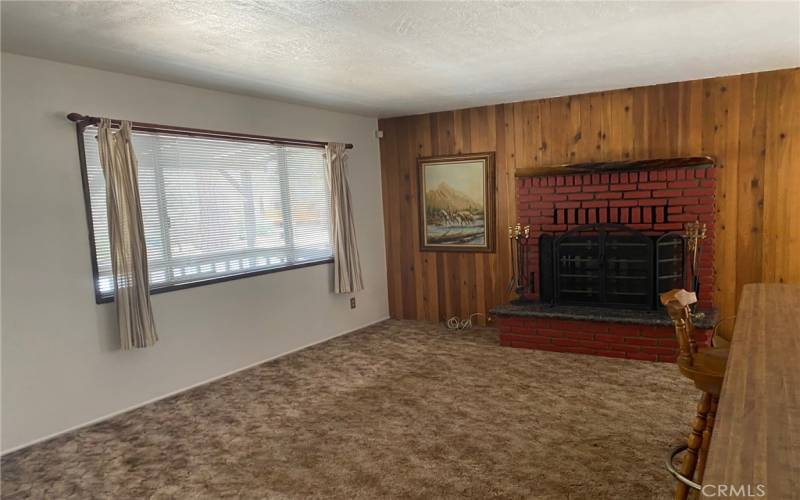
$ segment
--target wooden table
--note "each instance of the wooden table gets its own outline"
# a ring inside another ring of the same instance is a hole
[[[751,284],[744,287],[737,315],[733,338],[703,482],[705,498],[735,498],[719,495],[714,497],[715,490],[707,485],[749,486],[752,497],[780,500],[800,498],[800,285],[772,284]],[[759,496],[758,484],[762,484],[765,495]]]

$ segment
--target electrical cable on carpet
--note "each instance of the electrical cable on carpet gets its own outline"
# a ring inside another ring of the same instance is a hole
[[[449,330],[460,330],[471,329],[473,325],[472,318],[476,316],[485,316],[481,313],[473,313],[467,319],[462,320],[457,316],[452,317],[447,320],[446,325]]]

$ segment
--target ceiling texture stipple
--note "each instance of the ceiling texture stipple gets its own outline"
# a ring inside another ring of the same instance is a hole
[[[2,1],[2,51],[237,93],[374,116],[387,117],[732,74],[800,66],[800,2],[335,2],[193,1],[176,0],[162,2]]]

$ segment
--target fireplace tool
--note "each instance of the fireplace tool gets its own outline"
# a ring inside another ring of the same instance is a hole
[[[690,267],[691,275],[691,283],[692,291],[699,295],[701,285],[697,271],[697,267],[698,255],[701,251],[702,247],[702,240],[706,239],[707,235],[707,225],[698,220],[686,224],[684,235],[687,241],[688,250],[691,255],[691,263]],[[696,303],[693,307],[696,308]]]
[[[522,226],[519,222],[514,226],[508,226],[508,233],[511,246],[512,276],[507,288],[508,292],[514,291],[518,294],[519,298],[524,300],[524,293],[529,290],[531,284],[527,278],[527,263],[528,242],[530,235],[530,225]]]

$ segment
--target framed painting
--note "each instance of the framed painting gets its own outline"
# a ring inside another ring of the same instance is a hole
[[[495,252],[495,193],[494,152],[484,153],[418,158],[420,237],[421,251]]]

